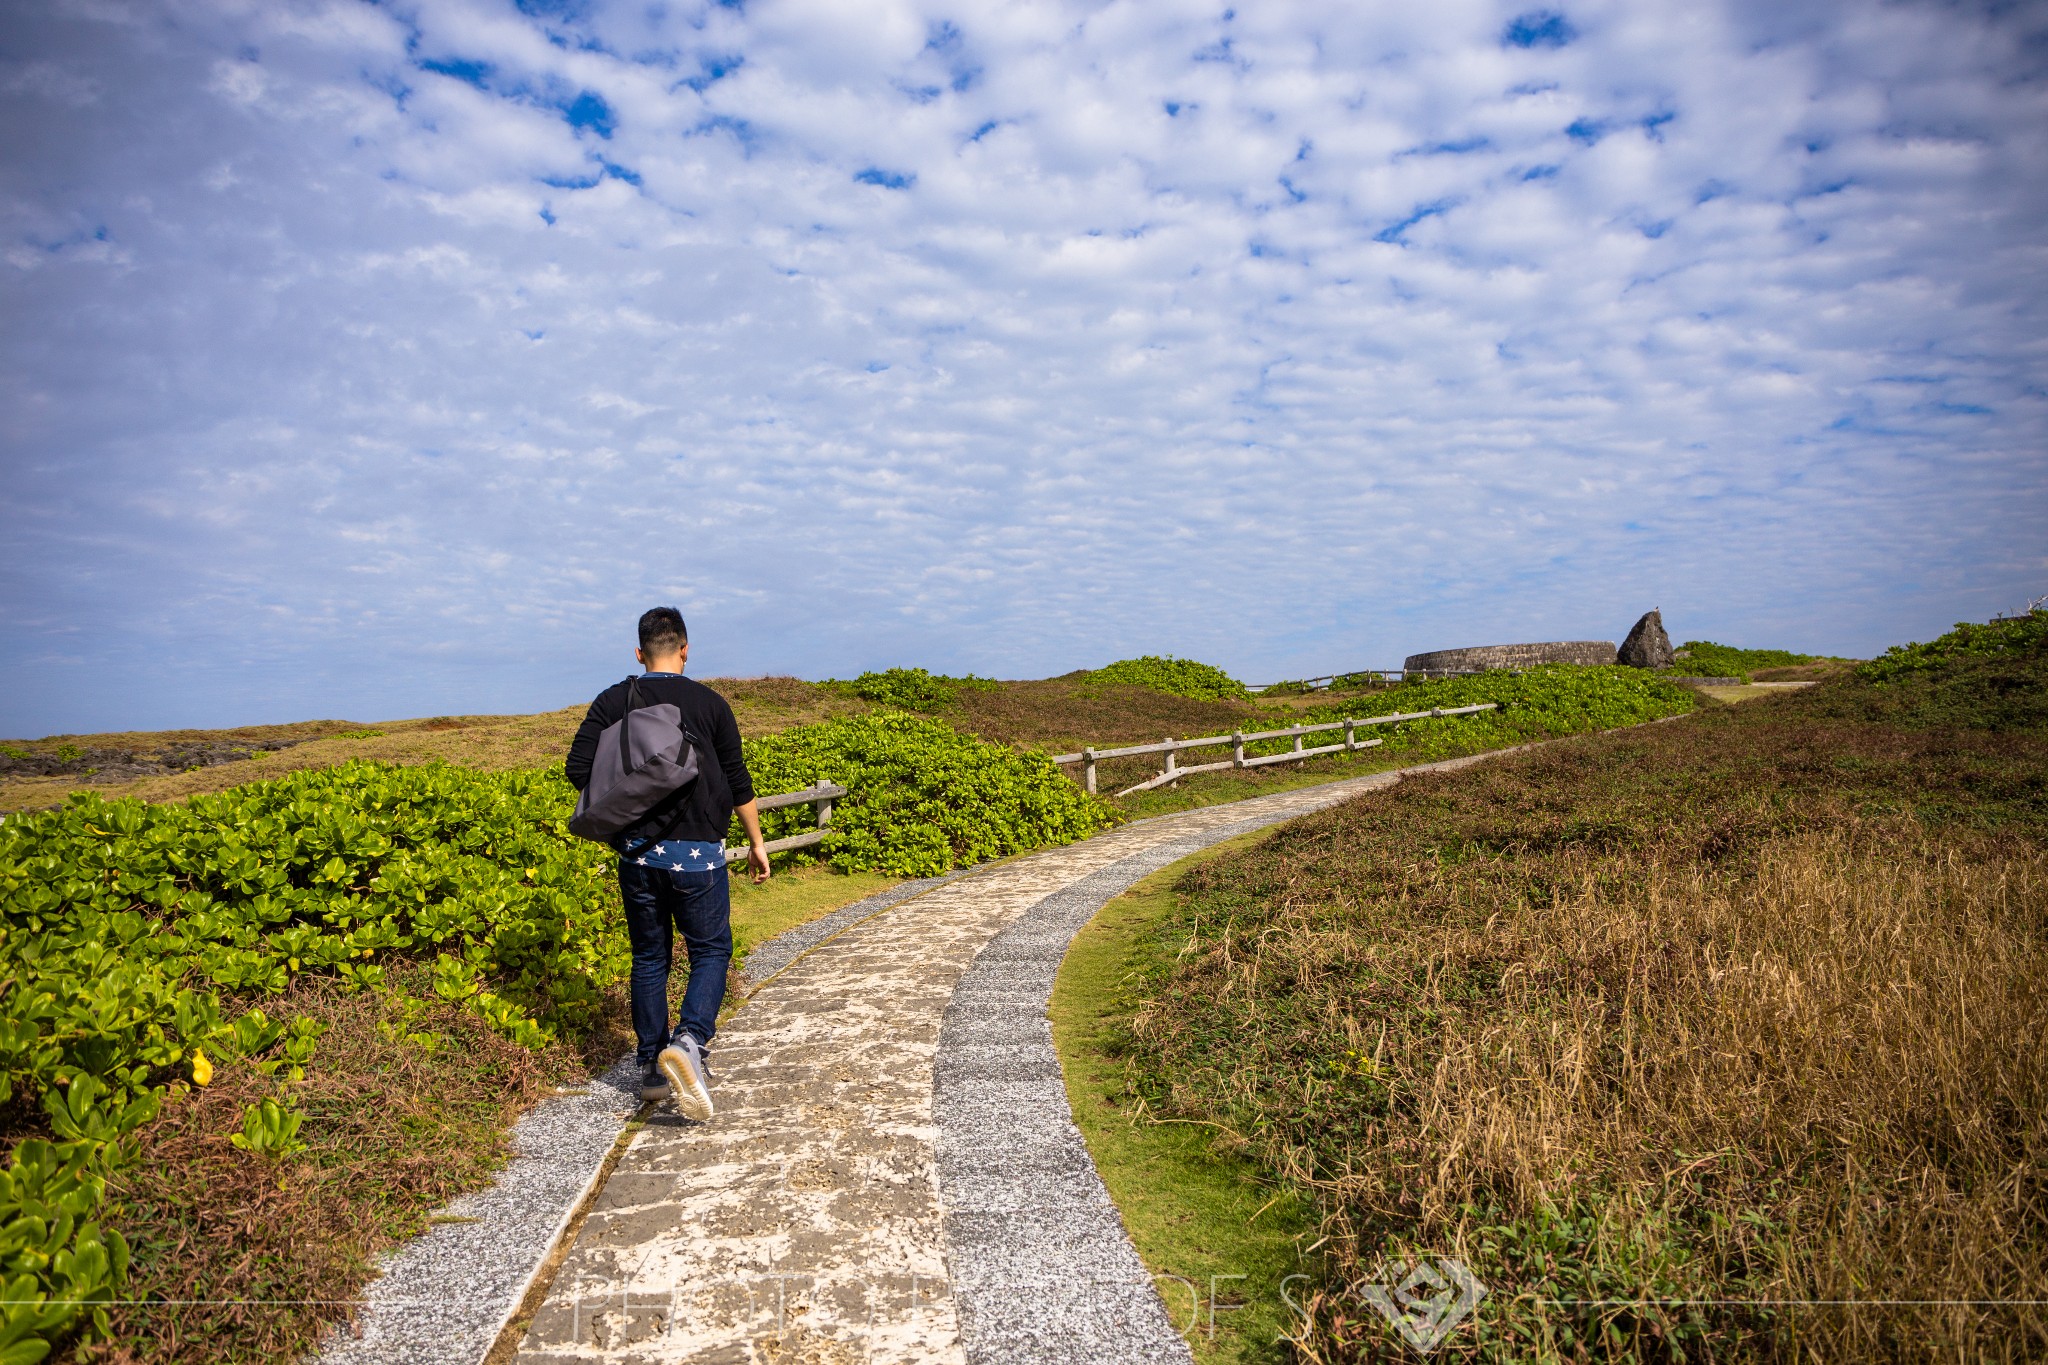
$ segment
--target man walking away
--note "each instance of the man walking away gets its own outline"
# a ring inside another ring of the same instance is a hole
[[[702,1122],[713,1115],[706,1055],[715,1032],[732,952],[729,887],[723,840],[736,810],[749,841],[748,862],[756,884],[771,875],[755,798],[732,709],[719,694],[682,675],[689,651],[685,623],[676,608],[658,606],[639,618],[637,660],[646,669],[636,688],[640,705],[674,704],[698,754],[698,777],[613,840],[632,953],[630,994],[644,1099],[657,1100],[673,1095],[680,1113]],[[611,686],[594,700],[572,743],[565,765],[567,779],[580,791],[589,783],[600,734],[626,714],[630,679]],[[667,990],[675,935],[681,932],[691,970],[673,1031],[669,1022]]]

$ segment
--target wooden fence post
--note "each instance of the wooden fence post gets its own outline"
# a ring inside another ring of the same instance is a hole
[[[827,798],[814,803],[816,812],[816,827],[822,830],[828,826],[833,809],[833,799]],[[815,788],[828,789],[833,785],[829,780],[821,777],[814,784]]]
[[[1095,753],[1092,747],[1084,747],[1082,754],[1084,764],[1085,784],[1085,789],[1088,794],[1093,795],[1097,794],[1097,773]]]
[[[1347,752],[1355,752],[1357,747],[1356,742],[1356,721],[1351,719],[1347,719],[1344,723],[1344,744]]]
[[[1234,731],[1231,737],[1233,746],[1233,765],[1235,769],[1242,770],[1245,766],[1246,759],[1244,733],[1240,731]]]
[[[1167,786],[1174,785],[1172,779],[1176,771],[1176,754],[1173,737],[1169,736],[1165,738],[1164,763],[1162,776],[1168,779]]]
[[[1294,752],[1298,753],[1303,750],[1303,731],[1300,725],[1292,727],[1293,737],[1292,747]]]

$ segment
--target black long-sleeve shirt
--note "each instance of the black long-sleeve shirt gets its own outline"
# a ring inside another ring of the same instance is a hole
[[[629,684],[636,681],[640,705],[671,704],[678,707],[682,725],[699,749],[699,776],[670,815],[625,832],[629,841],[659,840],[724,841],[736,806],[755,798],[753,784],[743,758],[740,735],[730,705],[718,693],[680,674],[650,673],[612,685],[596,697],[574,737],[565,764],[566,778],[580,791],[588,784],[601,732],[625,715]]]

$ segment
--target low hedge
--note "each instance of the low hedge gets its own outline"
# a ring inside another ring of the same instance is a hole
[[[1494,702],[1499,709],[1465,716],[1426,719],[1373,728],[1372,735],[1384,741],[1383,750],[1427,760],[1558,736],[1619,727],[1686,713],[1697,704],[1692,690],[1639,670],[1608,666],[1586,666],[1558,664],[1514,672],[1503,670],[1404,684],[1360,698],[1312,709],[1303,719],[1310,723]]]
[[[1962,661],[2038,651],[2048,647],[2048,610],[2034,609],[2025,615],[1982,623],[1957,623],[1953,630],[1933,640],[1894,646],[1856,668],[1855,675],[1864,682],[1883,684],[1920,674],[1937,672]]]
[[[483,774],[436,765],[401,769],[355,761],[164,806],[78,794],[60,808],[13,818],[0,828],[0,1091],[19,1121],[0,1185],[0,1360],[36,1360],[69,1337],[106,1330],[105,1304],[125,1283],[127,1246],[99,1221],[108,1175],[135,1156],[137,1130],[154,1119],[169,1086],[210,1083],[216,1064],[300,1076],[318,1047],[318,1028],[301,1019],[269,1020],[259,1006],[302,974],[323,974],[356,989],[379,987],[391,958],[428,962],[437,993],[466,1003],[514,1040],[536,1046],[595,1017],[598,978],[617,976],[625,954],[606,852],[565,834],[571,791],[558,773]],[[299,1119],[287,1088],[249,1109],[236,1144],[263,1156],[295,1151]]]
[[[1686,676],[1747,678],[1752,670],[1797,666],[1815,662],[1815,657],[1777,649],[1748,649],[1725,645],[1710,641],[1689,641],[1679,647],[1684,656],[1676,661],[1673,671]]]
[[[1195,661],[1165,656],[1142,656],[1113,663],[1088,674],[1089,681],[1141,686],[1169,694],[1200,700],[1247,699],[1251,695],[1245,685],[1218,668]]]
[[[1080,791],[1043,753],[1020,753],[955,731],[938,721],[895,711],[838,719],[745,741],[745,756],[759,793],[795,790],[823,777],[849,788],[850,795],[838,801],[818,856],[842,870],[879,870],[906,876],[938,875],[954,867],[1087,837],[1112,820],[1109,807]],[[770,838],[813,827],[810,807],[794,807],[768,813],[763,822]]]
[[[922,667],[898,668],[865,672],[853,680],[830,680],[825,685],[846,694],[882,705],[910,711],[925,712],[939,710],[952,702],[961,690],[988,689],[997,685],[994,681],[973,676],[953,677],[932,673]]]

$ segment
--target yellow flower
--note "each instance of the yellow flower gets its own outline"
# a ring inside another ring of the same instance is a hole
[[[213,1065],[200,1048],[195,1047],[192,1054],[191,1065],[192,1078],[195,1085],[205,1088],[210,1082],[213,1075]]]

